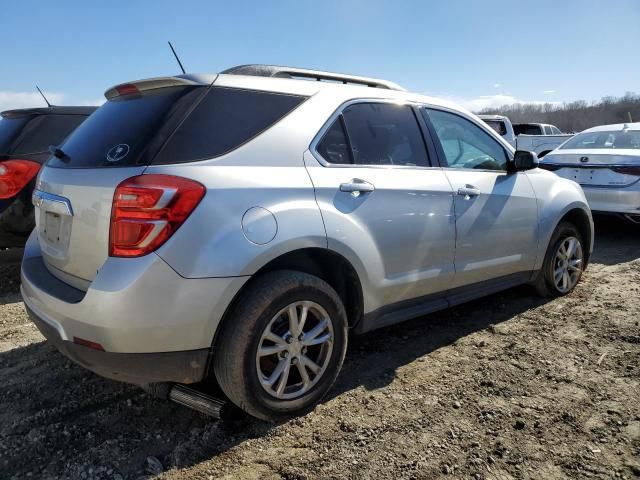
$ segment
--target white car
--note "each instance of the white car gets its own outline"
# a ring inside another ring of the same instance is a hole
[[[640,123],[628,123],[594,127],[576,135],[546,156],[540,163],[540,167],[553,171],[560,176],[577,182],[582,186],[592,210],[596,212],[603,212],[620,214],[633,223],[640,224]]]

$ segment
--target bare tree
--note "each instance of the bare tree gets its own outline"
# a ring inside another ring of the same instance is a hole
[[[560,104],[553,104],[549,103],[537,104],[518,103],[510,105],[504,105],[498,108],[488,108],[481,110],[479,114],[496,114],[508,116],[513,123],[535,122],[540,123],[547,123],[555,125],[565,132],[578,132],[591,127],[599,125],[630,122],[630,116],[633,121],[640,122],[640,95],[628,91],[623,97],[606,96],[599,101],[589,103],[583,100]]]

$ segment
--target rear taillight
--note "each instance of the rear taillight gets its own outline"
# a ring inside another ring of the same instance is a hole
[[[612,170],[617,173],[629,175],[640,176],[640,165],[635,165],[633,166],[621,166],[611,167],[611,171]]]
[[[19,193],[36,175],[40,168],[40,164],[27,160],[9,160],[0,163],[0,199],[7,199],[12,197]]]
[[[205,187],[196,181],[168,175],[149,174],[130,178],[119,184],[115,191],[112,209],[110,232],[109,255],[115,257],[137,257],[145,255],[157,249],[172,236],[193,211],[205,194]]]

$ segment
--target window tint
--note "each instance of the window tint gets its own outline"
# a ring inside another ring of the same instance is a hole
[[[351,164],[351,158],[347,140],[342,123],[341,118],[337,118],[325,134],[317,146],[317,151],[327,162],[335,164]]]
[[[493,170],[506,170],[508,157],[505,151],[498,142],[482,129],[470,121],[455,114],[438,110],[422,109],[423,114],[431,120],[445,155],[448,167]]]
[[[518,135],[522,134],[529,135],[542,135],[542,130],[541,126],[532,124],[517,124],[513,125],[515,134]]]
[[[304,101],[306,97],[268,92],[221,87],[212,87],[203,99],[172,136],[153,163],[158,164],[180,163],[211,158],[224,154],[240,146],[266,130]]]
[[[348,107],[343,111],[343,116],[352,151],[352,156],[354,164],[369,165],[393,165],[416,166],[429,166],[426,149],[418,123],[411,107],[393,104],[371,103],[359,103]]]
[[[501,136],[506,135],[507,131],[506,126],[504,122],[499,120],[484,120],[484,122],[488,125]]]
[[[64,143],[61,148],[69,158],[66,162],[52,156],[48,165],[61,168],[87,168],[128,166],[148,163],[150,153],[157,143],[162,143],[167,135],[166,129],[172,130],[176,126],[169,121],[177,116],[181,118],[185,109],[193,103],[194,98],[204,91],[204,87],[171,87],[151,90],[138,94],[121,96],[108,101],[95,111]]]
[[[27,116],[12,118],[8,118],[0,117],[0,155],[9,154],[8,150],[22,128],[28,122],[31,117]]]
[[[80,115],[41,115],[30,122],[23,131],[12,149],[12,155],[19,155],[46,152],[50,145],[59,146],[87,117]]]

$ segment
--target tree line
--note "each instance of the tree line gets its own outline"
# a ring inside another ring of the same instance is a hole
[[[554,124],[564,132],[578,132],[594,126],[629,122],[631,117],[632,121],[640,122],[640,95],[628,91],[623,97],[606,96],[599,101],[588,102],[583,100],[560,104],[548,103],[541,104],[519,103],[493,108],[486,108],[477,113],[484,114],[494,114],[508,116],[513,123],[526,123],[530,122]]]

